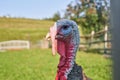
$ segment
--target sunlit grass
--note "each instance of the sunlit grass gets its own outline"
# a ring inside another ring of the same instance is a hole
[[[54,80],[57,68],[57,65],[59,61],[59,56],[52,56],[51,54],[51,50],[49,49],[32,49],[30,50],[12,51],[0,52],[0,80]],[[40,20],[27,19],[5,18],[0,18],[0,41],[13,40],[19,39],[26,40],[30,40],[32,44],[33,43],[39,40],[44,38],[46,34],[49,30],[49,27],[53,25],[54,22],[50,21]],[[92,78],[94,80],[111,80],[112,71],[111,70],[112,60],[110,59],[104,58],[103,55],[95,53],[91,53],[79,52],[77,54],[76,61],[78,64],[82,66],[84,71],[88,77]]]
[[[53,21],[41,20],[26,19],[18,18],[0,18],[0,41],[12,40],[21,39],[26,40],[30,40],[32,42],[36,42],[38,40],[45,38],[45,36],[49,30],[50,29],[48,28],[52,26],[54,22]]]
[[[59,62],[59,57],[58,55],[54,56],[52,56],[51,51],[50,49],[34,49],[30,50],[14,51],[12,51],[0,52],[0,80],[54,80],[57,68],[58,60]],[[111,63],[112,65],[111,59],[107,59],[103,57],[103,55],[92,53],[78,52],[77,55],[76,60],[79,65],[82,65],[83,69],[87,76],[93,79],[94,80],[111,80],[111,74],[112,76],[111,69]]]

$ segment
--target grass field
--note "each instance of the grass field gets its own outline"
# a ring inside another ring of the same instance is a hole
[[[12,51],[0,52],[0,80],[54,80],[54,79],[56,72],[59,57],[58,55],[54,56],[51,55],[51,50],[49,49],[33,49],[31,50],[26,50],[16,51]],[[94,80],[111,80],[112,71],[111,70],[111,63],[112,65],[111,59],[105,58],[101,55],[100,54],[92,53],[78,52],[77,54],[77,58],[76,60],[78,64],[82,65],[83,68],[86,75]]]
[[[36,20],[32,19],[16,18],[0,18],[0,41],[13,40],[20,39],[25,40],[29,40],[34,43],[35,42],[39,40],[44,38],[46,34],[49,30],[49,27],[53,25],[54,22],[45,20]]]

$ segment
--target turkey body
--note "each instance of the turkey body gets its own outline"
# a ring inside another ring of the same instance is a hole
[[[71,71],[68,75],[68,79],[66,80],[83,80],[82,67],[78,65],[75,63]]]

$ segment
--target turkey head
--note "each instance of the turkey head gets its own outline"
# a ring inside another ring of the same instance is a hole
[[[60,55],[65,57],[65,54],[67,49],[65,48],[67,48],[66,45],[72,43],[73,43],[74,47],[75,45],[77,49],[78,45],[79,45],[79,33],[77,25],[74,21],[65,19],[60,19],[62,20],[59,20],[54,24],[55,25],[50,28],[50,31],[46,37],[48,38],[49,36],[51,38],[52,44],[52,52],[54,56],[57,51]]]

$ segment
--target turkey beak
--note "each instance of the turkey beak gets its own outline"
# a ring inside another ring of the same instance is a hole
[[[50,38],[50,33],[48,32],[45,38],[46,40],[50,40],[51,36]]]

